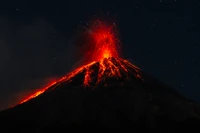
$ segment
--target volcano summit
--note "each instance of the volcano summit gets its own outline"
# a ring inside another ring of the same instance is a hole
[[[20,104],[12,108],[0,112],[0,119],[2,122],[1,127],[9,127],[9,129],[15,129],[15,131],[34,132],[43,132],[61,129],[66,131],[70,128],[117,128],[130,129],[136,131],[136,129],[152,131],[169,132],[175,132],[189,127],[192,129],[200,127],[200,107],[198,104],[187,99],[168,86],[155,79],[144,72],[127,60],[118,57],[117,51],[116,40],[110,29],[100,23],[90,34],[93,38],[92,43],[93,44],[92,49],[95,48],[94,52],[89,52],[88,55],[90,63],[82,66],[76,69],[59,80],[54,82],[32,95],[23,100]]]

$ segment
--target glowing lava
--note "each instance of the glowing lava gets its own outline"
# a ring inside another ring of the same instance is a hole
[[[76,69],[59,80],[51,83],[42,89],[41,89],[32,95],[23,100],[20,104],[25,102],[33,98],[34,98],[43,93],[48,89],[50,88],[54,88],[64,82],[70,82],[76,75],[80,73],[84,73],[83,85],[86,87],[90,87],[91,83],[95,84],[93,85],[97,85],[102,81],[103,81],[107,78],[113,78],[118,79],[122,78],[127,79],[131,76],[133,76],[137,78],[142,79],[139,73],[140,69],[126,60],[119,58],[118,51],[118,39],[117,39],[112,31],[113,26],[108,27],[104,24],[103,23],[98,21],[98,23],[95,23],[92,28],[91,36],[93,40],[91,44],[94,48],[93,51],[90,51],[91,55],[90,56],[90,63],[86,65],[84,65]],[[93,70],[94,66],[99,69]],[[96,80],[94,80],[95,78],[96,76]]]

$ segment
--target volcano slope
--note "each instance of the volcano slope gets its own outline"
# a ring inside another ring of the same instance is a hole
[[[73,71],[51,86],[40,95],[34,98],[23,101],[22,103],[12,108],[5,110],[0,113],[1,127],[9,130],[31,132],[37,132],[52,131],[52,129],[57,129],[68,130],[68,128],[110,128],[123,129],[121,128],[136,130],[136,129],[153,131],[155,130],[163,132],[173,132],[180,129],[189,128],[193,129],[200,127],[200,107],[194,102],[188,100],[166,85],[153,78],[139,69],[128,61],[118,58],[105,58],[103,60],[86,65]]]

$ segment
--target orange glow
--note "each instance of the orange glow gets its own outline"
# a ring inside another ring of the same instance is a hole
[[[98,24],[93,26],[91,36],[93,39],[93,43],[90,44],[95,46],[94,47],[93,51],[90,51],[92,54],[90,58],[90,63],[86,65],[84,65],[76,69],[60,79],[60,80],[52,82],[42,89],[41,89],[33,94],[33,95],[29,96],[19,103],[21,104],[31,99],[36,97],[43,93],[48,89],[50,88],[54,88],[64,82],[69,82],[74,79],[71,78],[75,77],[78,73],[83,73],[84,71],[84,77],[83,84],[85,87],[90,86],[91,82],[93,82],[94,71],[91,67],[95,65],[98,67],[98,71],[95,73],[97,76],[97,81],[95,81],[95,85],[99,84],[103,80],[108,77],[120,78],[121,76],[125,74],[127,78],[129,73],[129,72],[134,71],[132,74],[137,78],[142,79],[139,73],[140,69],[128,61],[123,59],[119,58],[118,52],[117,41],[118,40],[114,35],[112,31],[113,26],[109,27],[102,23],[103,22],[98,22]],[[104,85],[107,86],[107,84]]]

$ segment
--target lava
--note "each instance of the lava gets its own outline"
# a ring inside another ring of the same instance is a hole
[[[50,88],[54,88],[64,82],[69,82],[71,81],[73,77],[80,73],[84,73],[84,77],[83,84],[85,87],[89,87],[92,81],[94,83],[93,79],[95,74],[97,76],[97,80],[95,82],[95,85],[97,85],[106,78],[114,78],[118,79],[121,78],[126,78],[130,77],[127,75],[131,74],[140,79],[142,79],[140,75],[140,69],[128,61],[121,58],[119,58],[118,51],[118,40],[115,36],[114,32],[112,32],[113,25],[109,27],[104,24],[103,23],[98,21],[98,22],[94,24],[92,28],[92,32],[90,35],[93,39],[93,40],[91,44],[92,46],[93,44],[94,50],[89,52],[91,53],[90,57],[90,63],[89,63],[78,68],[61,78],[60,80],[52,82],[42,89],[41,89],[33,94],[33,95],[29,96],[19,103],[21,104],[27,101],[40,95]],[[98,68],[98,70],[96,73],[92,68],[95,64]]]

